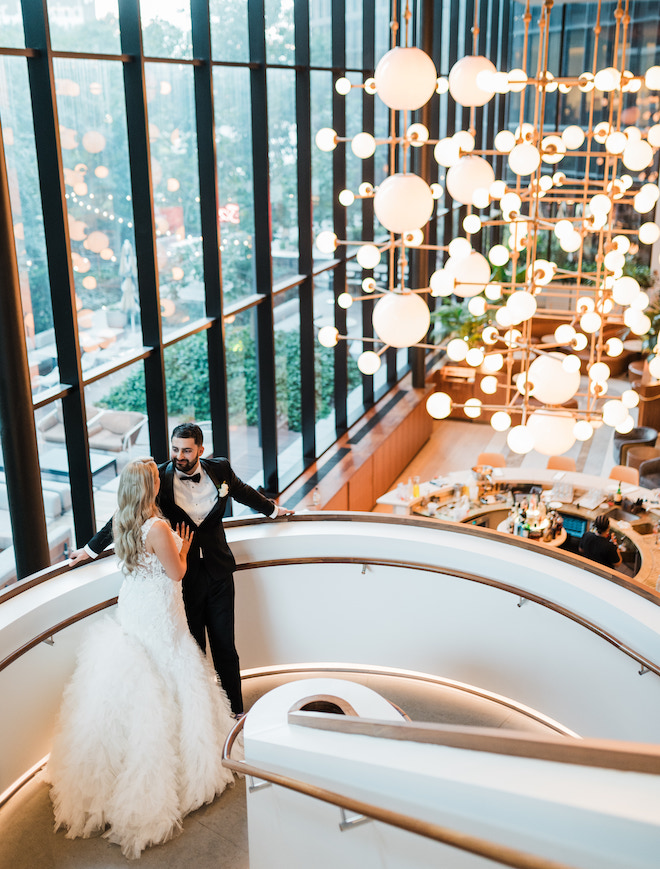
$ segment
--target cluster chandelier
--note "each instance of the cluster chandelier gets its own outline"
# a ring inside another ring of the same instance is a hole
[[[374,374],[386,347],[422,347],[432,320],[424,296],[465,298],[470,314],[483,325],[476,340],[452,339],[445,348],[449,359],[478,369],[481,392],[494,397],[491,404],[475,398],[457,406],[446,393],[435,392],[426,403],[430,415],[440,420],[458,406],[472,419],[487,411],[493,429],[507,432],[508,446],[517,453],[562,454],[605,422],[624,434],[635,425],[630,412],[640,399],[633,389],[608,400],[609,359],[623,353],[622,337],[647,335],[652,323],[645,312],[650,300],[634,277],[623,274],[628,255],[660,239],[660,229],[653,219],[660,188],[647,180],[660,146],[660,122],[644,128],[625,124],[628,93],[660,90],[660,67],[654,65],[642,75],[633,75],[625,65],[631,33],[628,1],[619,0],[615,10],[611,67],[598,69],[601,0],[597,4],[592,66],[574,78],[556,76],[548,69],[549,21],[554,0],[546,0],[538,10],[538,47],[534,69],[530,69],[531,6],[526,6],[522,68],[499,72],[487,58],[477,54],[479,10],[475,7],[473,55],[460,59],[445,77],[439,78],[430,56],[408,44],[409,9],[406,2],[404,47],[396,45],[397,26],[392,24],[393,47],[380,61],[373,76],[360,87],[377,96],[390,108],[390,137],[380,141],[363,132],[348,141],[327,127],[317,133],[316,144],[325,151],[349,142],[355,156],[365,159],[381,144],[390,147],[390,166],[399,168],[376,188],[364,182],[357,192],[342,190],[338,200],[348,208],[358,198],[373,197],[375,215],[390,236],[386,241],[362,243],[339,240],[333,232],[322,231],[315,241],[320,251],[331,253],[340,245],[358,245],[356,260],[363,269],[375,269],[384,254],[389,255],[389,286],[380,288],[372,276],[361,282],[365,296],[339,295],[342,308],[364,298],[378,298],[372,317],[376,339],[355,338],[381,347],[361,354],[357,363],[364,374]],[[447,247],[425,244],[424,229],[443,190],[409,171],[412,148],[432,147],[436,162],[446,169],[446,189],[453,199],[467,207],[462,236],[453,239]],[[421,123],[408,123],[408,113],[419,109],[436,93],[447,93],[456,103],[470,109],[469,128],[437,141]],[[501,129],[494,138],[494,150],[477,150],[475,138],[476,112],[497,94],[505,94],[518,114],[514,129]],[[589,120],[584,128],[575,124],[558,129],[546,119],[547,94],[579,91]],[[443,251],[444,263],[421,289],[406,286],[409,248]],[[329,325],[319,331],[319,341],[328,347],[348,338]],[[640,215],[638,227],[617,226],[616,212],[626,209]],[[651,375],[660,378],[660,354],[650,361]],[[340,78],[336,89],[345,95],[356,85]],[[471,244],[483,233],[483,254]],[[587,388],[580,393],[581,371],[587,375]],[[496,178],[495,164],[503,164],[502,178]]]

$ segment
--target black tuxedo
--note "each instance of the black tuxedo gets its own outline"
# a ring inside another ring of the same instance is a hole
[[[183,595],[190,631],[204,652],[207,632],[214,664],[235,714],[243,711],[238,657],[234,642],[234,591],[233,574],[235,561],[227,543],[222,521],[228,496],[269,517],[274,512],[275,504],[239,479],[233,471],[227,459],[219,458],[200,459],[200,464],[218,489],[218,501],[198,527],[184,510],[174,502],[174,467],[172,461],[159,465],[160,487],[158,504],[163,514],[173,527],[182,522],[195,530],[188,556],[187,571],[183,579]],[[87,543],[92,551],[99,553],[112,542],[112,519]],[[224,495],[223,483],[227,487]]]

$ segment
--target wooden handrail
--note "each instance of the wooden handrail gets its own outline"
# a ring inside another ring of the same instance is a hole
[[[541,857],[451,829],[437,824],[387,809],[314,785],[231,758],[231,751],[246,719],[242,718],[234,727],[226,740],[223,752],[223,765],[237,773],[254,777],[339,807],[349,811],[470,853],[478,855],[514,869],[575,869],[567,864]]]
[[[660,745],[632,743],[611,740],[540,736],[485,727],[456,726],[425,722],[384,721],[359,717],[349,717],[292,708],[288,715],[289,723],[298,726],[348,734],[357,734],[392,740],[409,741],[474,751],[560,763],[655,775],[660,775]]]

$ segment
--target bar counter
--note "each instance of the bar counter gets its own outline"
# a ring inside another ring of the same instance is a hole
[[[393,514],[422,516],[430,521],[446,520],[477,525],[504,533],[500,528],[509,513],[510,503],[497,497],[518,487],[539,486],[545,491],[553,490],[553,503],[564,521],[570,542],[571,528],[587,530],[596,516],[619,509],[620,519],[610,515],[611,528],[625,549],[623,563],[618,569],[646,586],[660,590],[660,549],[656,527],[660,519],[660,502],[657,491],[622,483],[621,492],[624,503],[643,499],[643,511],[634,516],[617,505],[608,504],[620,485],[614,480],[579,473],[540,469],[495,468],[490,476],[494,490],[478,493],[477,475],[470,469],[456,471],[433,480],[420,483],[418,497],[409,496],[406,485],[398,487],[378,498],[377,503],[391,507]],[[458,492],[460,486],[465,493],[465,486],[469,494],[453,497],[435,509],[433,499],[430,510],[426,508],[430,499],[452,490]],[[572,538],[578,540],[581,531]],[[562,548],[570,550],[565,543]]]

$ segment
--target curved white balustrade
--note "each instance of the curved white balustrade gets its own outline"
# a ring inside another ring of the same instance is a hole
[[[236,575],[237,642],[244,670],[304,664],[380,666],[439,675],[509,697],[556,720],[581,735],[644,742],[659,742],[660,678],[654,671],[639,676],[640,663],[592,631],[550,606],[575,614],[660,669],[660,609],[652,592],[636,594],[571,560],[481,529],[354,513],[317,514],[273,522],[256,520],[228,522],[228,538],[241,568]],[[3,699],[0,726],[0,794],[49,751],[53,723],[65,679],[71,671],[82,626],[80,622],[56,634],[54,645],[39,643],[0,671],[0,695]],[[122,579],[113,557],[52,578],[0,604],[0,662],[67,619],[116,595]],[[526,596],[546,599],[551,606],[529,601],[519,605]]]

